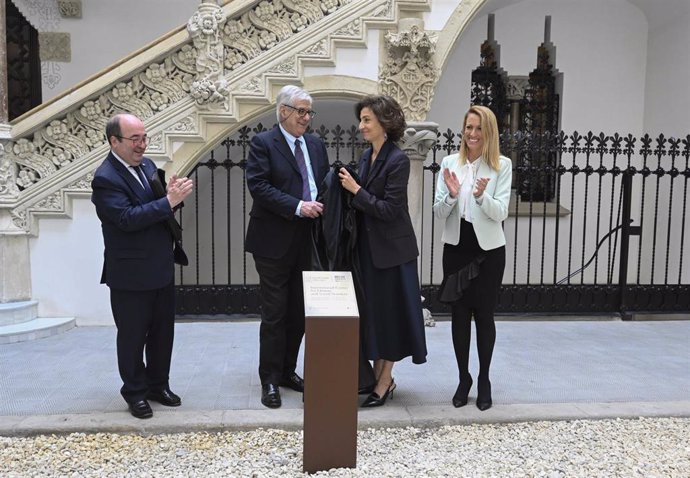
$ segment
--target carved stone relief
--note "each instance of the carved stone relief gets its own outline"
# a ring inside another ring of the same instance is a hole
[[[359,19],[349,23],[338,30],[334,33],[333,37],[349,37],[360,38],[362,35],[362,23]]]
[[[310,46],[303,50],[302,54],[306,56],[315,57],[327,57],[329,53],[328,44],[328,40],[324,39]]]
[[[267,72],[270,73],[284,75],[288,75],[292,76],[296,75],[297,71],[296,63],[294,58],[291,58],[270,68]]]
[[[15,199],[19,194],[19,190],[16,183],[17,178],[16,165],[6,157],[4,146],[0,143],[0,199]]]
[[[57,0],[59,11],[61,16],[65,18],[82,18],[82,0]]]
[[[66,189],[74,191],[76,190],[81,191],[89,191],[90,193],[91,187],[91,183],[93,179],[94,173],[90,171],[88,174],[70,184]]]
[[[58,2],[39,0],[12,0],[22,14],[36,29],[39,33],[39,35],[43,32],[56,32],[60,31],[61,17],[60,10],[58,6]],[[59,63],[53,60],[42,60],[41,65],[41,72],[42,82],[45,87],[52,90],[61,82],[62,78],[61,71]]]
[[[426,160],[428,152],[433,148],[437,141],[437,134],[438,124],[431,122],[408,122],[408,127],[405,132],[405,134],[401,140],[401,148],[408,156],[412,160]]]
[[[526,91],[529,86],[529,77],[525,76],[509,76],[506,85],[506,96],[508,100],[522,100],[526,95]]]
[[[372,12],[371,17],[376,18],[391,18],[394,13],[393,8],[393,4],[392,0],[389,0],[384,3],[380,5]]]
[[[169,131],[197,133],[197,127],[195,117],[189,116],[184,118],[174,125]]]
[[[10,215],[13,224],[17,229],[22,230],[28,230],[28,222],[26,210],[11,210]]]
[[[41,61],[71,62],[71,42],[69,33],[59,32],[39,32],[40,57]]]
[[[202,3],[197,11],[188,22],[187,27],[197,53],[195,63],[196,77],[191,86],[190,93],[198,105],[225,105],[226,109],[230,90],[228,82],[224,77],[224,49],[221,37],[221,30],[226,20],[225,12],[218,5],[207,3]]]
[[[46,180],[57,172],[87,158],[92,162],[94,149],[106,147],[105,124],[113,114],[124,111],[132,112],[146,121],[158,113],[185,99],[193,98],[202,109],[215,108],[222,105],[229,109],[230,91],[226,77],[232,75],[234,70],[325,17],[338,11],[352,0],[265,0],[234,18],[226,19],[223,9],[218,8],[215,1],[204,0],[188,24],[189,42],[156,63],[125,77],[102,93],[91,97],[23,137],[5,143],[5,153],[0,160],[0,203],[17,205],[12,211],[13,223],[19,227],[29,227],[29,215],[41,209],[54,207],[61,199],[43,197],[32,204],[21,203],[24,191]],[[302,51],[264,68],[262,72],[250,77],[232,79],[239,93],[265,94],[266,76],[296,77],[299,71],[298,56],[331,56],[329,39],[323,37],[302,46]],[[59,29],[60,16],[54,3],[50,10],[37,0],[17,0],[35,16],[46,16],[42,31]],[[366,17],[393,22],[394,0],[389,0],[375,8],[370,6]],[[355,20],[340,28],[337,35],[362,38],[364,27],[362,20]],[[53,86],[59,82],[59,63],[43,61],[44,81],[53,81]],[[151,154],[165,154],[164,132],[160,130],[153,135],[148,149]],[[196,120],[189,117],[172,127],[172,131],[198,131]]]
[[[50,211],[64,211],[62,192],[58,191],[38,202],[35,206],[38,209]]]
[[[163,133],[158,133],[151,136],[147,148],[147,153],[164,153],[163,142]]]
[[[434,59],[434,55],[437,38],[435,33],[428,33],[423,30],[423,21],[418,19],[402,19],[399,23],[399,33],[387,33],[385,37],[387,56],[385,63],[380,72],[380,89],[382,93],[396,98],[405,112],[406,118],[413,121],[420,121],[424,119],[430,108],[435,86],[439,76]]]

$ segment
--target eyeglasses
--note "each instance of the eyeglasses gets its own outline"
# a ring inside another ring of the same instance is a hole
[[[285,104],[282,105],[284,106],[291,109],[295,111],[299,117],[303,117],[307,115],[307,114],[312,118],[316,117],[316,112],[313,110],[309,110],[302,108],[297,108],[291,105]]]
[[[116,137],[122,140],[124,139],[132,141],[135,144],[144,144],[144,145],[148,144],[148,143],[150,139],[147,135],[141,136],[135,136],[129,137],[117,136],[116,134]]]

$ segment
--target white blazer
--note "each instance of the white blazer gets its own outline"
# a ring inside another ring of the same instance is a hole
[[[485,177],[491,178],[481,198],[470,201],[471,213],[473,220],[473,225],[479,245],[484,250],[491,250],[505,245],[506,241],[502,226],[502,222],[508,217],[508,210],[511,192],[512,170],[511,159],[500,155],[500,171],[495,171],[480,157],[476,178]],[[446,157],[442,160],[441,169],[438,175],[435,198],[433,209],[436,217],[445,221],[441,239],[445,243],[455,245],[459,244],[461,223],[458,203],[458,197],[454,198],[449,197],[448,189],[443,178],[443,170],[447,168],[455,172],[461,182],[462,180],[458,153]]]

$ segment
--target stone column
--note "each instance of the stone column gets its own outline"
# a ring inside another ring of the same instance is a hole
[[[9,302],[24,301],[31,299],[31,279],[29,253],[29,244],[27,235],[10,235],[0,234],[0,303],[4,304]]]
[[[6,33],[6,6],[4,1],[0,1],[0,139],[9,139],[10,135],[8,120],[8,99],[7,56]]]
[[[381,93],[391,96],[399,102],[404,112],[409,127],[402,141],[402,147],[411,159],[411,173],[408,185],[408,201],[410,213],[418,240],[421,239],[423,166],[428,152],[436,142],[436,132],[438,124],[425,122],[439,75],[434,60],[435,46],[437,39],[436,34],[424,31],[423,20],[416,18],[402,18],[398,24],[398,33],[388,32],[385,37],[386,58],[380,72],[380,89]]]
[[[29,243],[27,235],[12,235],[0,234],[0,331],[4,330],[2,327],[25,323],[37,318],[38,314],[38,302],[31,299],[31,269],[29,255]],[[0,332],[0,343],[15,341],[5,337]]]
[[[424,179],[424,172],[423,165],[427,158],[427,154],[433,147],[437,140],[437,136],[438,124],[431,122],[409,122],[408,127],[402,140],[400,146],[410,159],[410,176],[408,184],[408,206],[413,225],[420,249],[421,250],[423,204],[422,187]]]
[[[430,108],[439,74],[434,55],[437,38],[436,33],[424,31],[424,20],[417,18],[402,18],[398,23],[398,32],[388,32],[385,36],[386,57],[379,74],[380,79],[379,86],[380,92],[396,99],[404,110],[408,128],[401,142],[401,147],[407,154],[410,159],[410,176],[408,184],[408,207],[420,250],[422,233],[424,163],[428,153],[437,141],[438,124],[425,121]],[[429,311],[424,309],[425,325],[433,326],[434,322]]]
[[[37,302],[31,300],[31,274],[28,235],[22,233],[15,235],[9,235],[0,231],[0,327],[29,321],[37,317]],[[8,100],[7,48],[6,37],[6,7],[5,2],[0,0],[0,140],[11,139],[9,121]],[[0,203],[4,200],[12,201],[19,194],[15,182],[15,166],[10,159],[5,156],[4,146],[0,142]],[[0,223],[4,223],[8,215],[6,210],[0,210]]]

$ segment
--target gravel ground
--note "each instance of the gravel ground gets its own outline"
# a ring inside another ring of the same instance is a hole
[[[545,477],[690,477],[690,418],[641,418],[634,420],[587,420],[458,426],[436,428],[372,429],[358,432],[358,469],[335,469],[311,475],[334,477],[470,477],[474,476]],[[0,437],[0,477],[20,477],[273,477],[302,476],[302,433],[260,429],[252,432],[190,433],[166,435],[73,434],[62,436],[39,436],[24,438]]]

